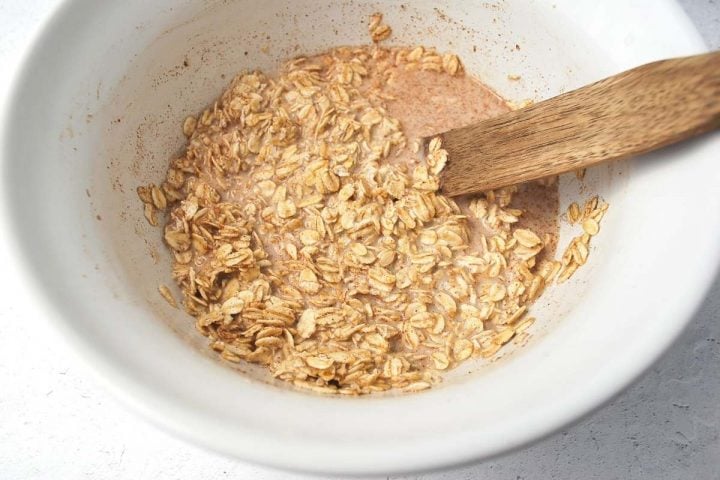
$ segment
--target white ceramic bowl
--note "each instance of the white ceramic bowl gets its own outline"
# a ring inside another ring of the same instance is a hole
[[[681,331],[708,287],[720,254],[720,166],[717,161],[720,138],[711,136],[636,161],[592,170],[582,192],[571,175],[560,184],[563,204],[598,191],[611,205],[587,265],[565,286],[552,289],[535,310],[539,320],[532,342],[489,365],[471,363],[455,371],[440,388],[421,394],[347,399],[314,396],[264,381],[261,372],[244,366],[245,375],[216,359],[187,316],[169,308],[157,294],[157,283],[171,284],[168,257],[157,230],[146,225],[134,188],[162,178],[169,157],[182,147],[181,119],[210,103],[237,71],[249,68],[274,69],[280,60],[302,52],[316,52],[334,45],[367,43],[366,18],[380,9],[394,30],[394,44],[427,44],[460,53],[470,71],[510,99],[543,98],[649,60],[699,52],[705,48],[679,7],[668,1],[577,1],[480,3],[445,1],[194,1],[178,0],[105,2],[66,0],[48,23],[22,66],[3,125],[3,237],[11,237],[27,282],[76,347],[97,370],[113,391],[153,421],[202,445],[255,462],[298,470],[356,474],[421,470],[477,460],[517,447],[571,422],[610,398],[648,367]],[[507,82],[508,73],[522,75],[520,82]],[[572,234],[567,226],[562,229],[562,245]]]

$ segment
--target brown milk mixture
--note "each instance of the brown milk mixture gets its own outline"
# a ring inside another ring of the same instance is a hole
[[[493,91],[469,75],[454,76],[438,75],[434,72],[419,70],[406,70],[399,68],[395,71],[395,82],[383,88],[394,99],[387,104],[389,113],[399,119],[408,138],[414,141],[506,113],[511,109],[507,103]],[[541,256],[551,258],[555,253],[558,229],[558,212],[559,206],[557,182],[553,180],[548,182],[536,182],[520,185],[512,201],[513,206],[525,212],[518,222],[519,226],[535,231],[543,238],[547,233],[549,240]],[[464,211],[469,204],[471,196],[455,199]],[[483,230],[482,225],[470,216],[469,219],[476,232]]]
[[[256,72],[239,74],[212,106],[182,125],[189,142],[183,155],[171,161],[165,182],[137,189],[150,224],[158,224],[158,212],[165,212],[164,238],[173,255],[173,276],[183,294],[182,304],[222,358],[232,362],[251,362],[266,366],[274,377],[315,392],[357,395],[393,389],[418,392],[440,381],[443,372],[472,357],[491,358],[509,341],[524,343],[533,320],[527,310],[557,276],[565,280],[587,259],[589,237],[595,234],[606,205],[593,201],[569,213],[587,232],[574,240],[560,262],[554,259],[557,238],[558,196],[556,183],[521,185],[454,200],[443,196],[437,185],[448,155],[436,137],[421,152],[422,138],[508,111],[507,103],[464,72],[459,57],[424,47],[392,48],[373,46],[337,48],[318,56],[289,60],[275,77]],[[374,41],[385,39],[390,30],[375,16],[370,28]],[[167,286],[160,286],[160,293],[174,306],[176,302]]]

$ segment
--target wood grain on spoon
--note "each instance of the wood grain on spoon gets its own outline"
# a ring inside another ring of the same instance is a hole
[[[660,61],[644,65],[525,108],[441,134],[443,147],[448,153],[448,162],[441,176],[441,190],[446,195],[453,196],[493,189],[591,166],[604,161],[622,159],[654,150],[720,127],[720,51],[689,57]]]

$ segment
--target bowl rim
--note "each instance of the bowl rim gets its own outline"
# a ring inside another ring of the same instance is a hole
[[[303,457],[302,445],[295,445],[299,450],[290,456],[279,460],[247,450],[231,447],[212,435],[199,433],[198,426],[213,421],[194,410],[191,405],[178,405],[169,394],[152,388],[137,379],[90,344],[67,322],[46,292],[39,278],[31,273],[30,252],[23,247],[21,238],[15,234],[14,220],[10,210],[11,206],[4,184],[4,173],[0,179],[0,197],[4,200],[0,209],[0,224],[6,232],[11,232],[6,241],[24,285],[37,293],[38,308],[64,336],[81,357],[85,358],[99,382],[126,405],[163,430],[177,434],[195,444],[199,444],[233,457],[239,457],[272,467],[323,473],[347,473],[355,475],[384,472],[408,472],[462,465],[520,448],[550,435],[598,409],[619,394],[646,371],[677,338],[699,307],[715,276],[720,255],[720,248],[708,257],[707,268],[696,274],[699,284],[705,285],[705,289],[698,289],[687,295],[683,315],[669,326],[653,348],[638,353],[623,372],[617,372],[613,379],[596,385],[573,407],[548,417],[543,426],[528,429],[520,440],[516,439],[496,448],[480,452],[471,443],[472,438],[456,439],[454,451],[432,456],[430,450],[400,457],[395,461],[369,465],[367,459],[372,457],[372,449],[357,452],[357,462],[346,462],[339,470],[320,468],[311,456]],[[72,0],[60,1],[53,13],[46,20],[23,57],[12,81],[8,96],[10,100],[2,113],[0,127],[2,134],[2,166],[6,163],[5,147],[9,142],[10,120],[21,107],[15,100],[22,86],[22,81],[36,53],[55,26],[74,5]],[[680,7],[670,0],[653,4],[653,8],[665,8],[668,13],[667,17],[683,24],[688,36],[701,49],[704,44]],[[712,227],[713,232],[720,233],[720,219]],[[659,32],[665,25],[652,25]]]

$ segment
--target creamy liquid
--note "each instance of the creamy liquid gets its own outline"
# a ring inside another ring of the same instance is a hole
[[[426,137],[506,113],[511,109],[504,100],[477,80],[467,75],[455,76],[444,75],[433,72],[394,68],[394,82],[383,86],[383,90],[396,99],[388,102],[388,113],[399,119],[410,144]],[[554,257],[557,241],[559,200],[557,182],[547,186],[543,183],[532,182],[520,185],[519,190],[513,197],[511,207],[523,210],[524,214],[520,217],[519,226],[532,230],[542,237],[548,233],[550,240],[537,260]],[[461,209],[466,210],[472,197],[464,196],[456,199]],[[481,227],[469,214],[469,219],[474,232]]]

